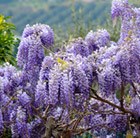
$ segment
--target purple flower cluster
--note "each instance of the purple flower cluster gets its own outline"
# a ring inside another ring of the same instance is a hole
[[[121,24],[121,29],[120,38],[119,42],[123,41],[129,37],[131,33],[134,33],[136,37],[140,37],[139,29],[140,17],[140,12],[139,8],[133,8],[133,7],[129,5],[128,0],[113,0],[112,4],[112,8],[111,11],[112,17],[114,20],[118,17],[120,17],[122,21]]]
[[[90,62],[89,58],[78,55],[69,54],[67,53],[63,55],[61,53],[57,53],[52,57],[46,57],[43,62],[41,71],[40,72],[40,79],[37,86],[37,90],[35,95],[36,103],[40,102],[40,106],[43,106],[43,104],[57,105],[66,106],[71,109],[74,105],[75,106],[79,107],[89,96],[89,91],[94,78],[94,73],[92,73],[96,70],[93,70],[92,62]],[[43,103],[41,102],[44,101]]]
[[[108,118],[108,126],[113,129],[117,131],[118,132],[125,132],[127,129],[127,116],[121,115],[110,115]]]
[[[122,15],[123,15],[123,14],[128,6],[128,0],[114,0],[112,1],[111,14],[113,19]]]
[[[67,45],[65,50],[45,56],[44,47],[48,48],[54,44],[54,35],[52,30],[48,25],[38,24],[32,26],[28,26],[24,29],[20,45],[19,46],[17,57],[18,64],[21,70],[19,70],[8,63],[0,67],[0,137],[3,136],[4,132],[10,130],[13,138],[31,138],[35,137],[40,138],[46,135],[54,136],[55,135],[60,136],[64,130],[70,130],[72,132],[76,132],[91,129],[91,132],[100,134],[100,136],[107,136],[107,133],[111,131],[115,136],[115,132],[124,132],[132,130],[132,126],[137,131],[135,126],[139,125],[140,111],[139,107],[140,103],[140,27],[140,10],[137,8],[133,8],[129,5],[127,0],[113,0],[112,5],[112,18],[121,17],[122,22],[120,39],[116,42],[111,42],[109,33],[103,29],[96,32],[91,31],[86,35],[85,39],[79,38],[71,42]],[[133,121],[135,125],[131,123]]]
[[[22,37],[23,38],[25,38],[30,37],[34,35],[39,37],[43,46],[45,46],[47,48],[53,45],[54,41],[54,35],[53,31],[48,25],[42,24],[36,24],[32,26],[27,25],[23,32]]]
[[[112,46],[108,48],[103,48],[99,50],[99,54],[98,51],[96,54],[98,70],[98,78],[100,90],[107,96],[111,94],[112,91],[113,93],[118,89],[120,89],[121,85],[121,84],[125,84],[134,82],[136,83],[140,83],[140,55],[139,57],[140,53],[139,54],[140,44],[139,46],[140,41],[139,38],[135,38],[135,37],[133,34],[130,38],[121,44],[118,44],[118,46]]]
[[[23,80],[29,82],[31,85],[31,91],[35,91],[35,88],[38,80],[39,74],[41,68],[42,62],[45,56],[44,53],[44,47],[48,48],[50,46],[54,43],[54,35],[52,29],[47,25],[39,24],[38,24],[31,26],[27,25],[25,29],[24,29],[21,42],[19,46],[17,57],[18,64],[23,70],[24,76]]]
[[[75,55],[80,55],[84,57],[87,57],[89,54],[89,50],[88,46],[85,41],[81,38],[79,38],[77,39],[72,41],[66,48],[66,52],[71,53],[73,53]]]
[[[91,31],[86,35],[85,40],[87,43],[89,48],[90,54],[94,51],[100,48],[101,47],[103,47],[109,44],[110,42],[110,36],[108,32],[106,31],[108,30],[102,29],[100,30],[99,30],[96,32]]]

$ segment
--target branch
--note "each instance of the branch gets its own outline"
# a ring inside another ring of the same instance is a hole
[[[75,135],[80,135],[86,132],[91,130],[92,129],[96,127],[103,127],[108,129],[108,130],[116,132],[116,130],[107,126],[106,124],[97,124],[99,125],[94,125],[85,129],[83,128],[75,129],[77,130],[72,130],[73,133],[75,133]]]
[[[48,105],[44,112],[45,113],[41,116],[46,120],[47,120],[47,115],[50,108],[50,105]]]
[[[125,113],[129,113],[133,115],[133,111],[132,113],[131,111],[121,107],[105,99],[104,99],[98,95],[97,94],[95,91],[96,90],[91,89],[95,96],[91,95],[90,96],[95,99],[108,104],[111,105],[111,106],[116,108]]]
[[[31,104],[32,109],[36,112],[37,116],[38,117],[44,121],[46,121],[46,120],[39,112],[37,108],[36,108]],[[36,116],[36,115],[35,114],[35,116]]]
[[[107,114],[105,115],[112,114],[125,114],[121,112],[116,112],[112,110],[100,111],[93,111],[93,110],[91,111],[95,114]],[[91,114],[91,113],[90,112],[90,114]]]
[[[74,131],[76,129],[81,120],[82,120],[83,116],[80,116],[76,121],[73,127]]]
[[[121,94],[120,101],[120,105],[123,110],[124,107],[124,92],[125,88],[122,82],[121,87]]]

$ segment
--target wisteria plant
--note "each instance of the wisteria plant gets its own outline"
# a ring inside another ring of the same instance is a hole
[[[140,9],[136,8],[129,4],[127,0],[113,0],[112,5],[111,13],[113,21],[116,22],[119,17],[121,21],[121,26],[120,37],[118,41],[114,42],[110,40],[110,34],[104,29],[97,30],[96,32],[90,31],[85,38],[77,38],[73,40],[66,46],[54,53],[51,52],[48,56],[45,56],[44,49],[50,49],[54,43],[54,34],[52,29],[48,25],[42,24],[36,24],[32,26],[27,25],[23,32],[22,38],[19,47],[17,57],[18,69],[6,62],[0,69],[0,137],[6,137],[6,133],[10,132],[10,137],[15,138],[70,138],[88,132],[94,136],[115,138],[118,133],[121,133],[128,138],[135,136],[135,137],[140,138]]]

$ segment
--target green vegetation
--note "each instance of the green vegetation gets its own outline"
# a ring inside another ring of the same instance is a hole
[[[71,8],[72,7],[74,6],[77,13],[81,8],[82,10],[82,18],[86,25],[89,23],[87,22],[100,24],[105,22],[106,20],[106,14],[109,14],[110,10],[111,0],[104,0],[106,1],[101,0],[90,2],[91,3],[81,1],[81,0],[75,2],[71,0],[68,1],[64,0],[15,0],[11,0],[10,2],[6,1],[4,3],[4,1],[0,3],[0,13],[1,13],[7,16],[12,16],[12,17],[11,21],[15,24],[17,29],[16,31],[18,35],[22,35],[21,34],[26,24],[32,24],[30,25],[37,23],[45,23],[51,26],[52,27],[56,26],[56,25],[61,27],[65,30],[71,26],[72,26],[73,19],[72,18],[74,17],[71,16],[73,12]]]
[[[15,28],[14,24],[13,24],[9,22],[6,21],[10,18],[9,17],[5,17],[2,15],[0,15],[0,64],[3,64],[4,62],[8,62],[12,64],[15,64],[14,51],[14,46],[16,45],[17,41],[17,40],[14,35],[12,31],[12,30],[16,29]]]

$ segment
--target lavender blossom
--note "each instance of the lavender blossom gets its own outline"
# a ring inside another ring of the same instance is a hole
[[[26,67],[23,67],[27,64],[28,60],[28,56],[29,44],[28,43],[29,39],[27,38],[23,39],[22,40],[20,43],[20,44],[18,48],[17,59],[17,63],[19,67],[24,68]]]
[[[53,46],[54,40],[54,35],[53,31],[48,25],[42,24],[36,24],[32,26],[28,25],[26,27],[23,32],[22,37],[22,38],[26,38],[31,36],[34,35],[38,35],[36,36],[40,37],[40,39],[42,43],[42,45],[46,47],[47,48],[51,46],[52,44]]]
[[[89,50],[87,45],[83,39],[79,38],[75,40],[69,44],[66,48],[66,52],[71,53],[75,54],[73,55],[78,55],[78,54],[82,56],[83,57],[87,57],[89,54]]]
[[[14,123],[12,123],[11,126],[11,128],[12,138],[18,137],[19,136],[18,131],[18,126]],[[10,121],[13,122],[17,121],[16,120],[16,112],[17,114],[16,110],[12,110],[11,114],[10,115]]]
[[[96,32],[90,31],[85,38],[85,40],[87,43],[89,48],[90,54],[94,51],[100,48],[100,47],[104,47],[106,44],[107,46],[110,40],[110,36],[108,32],[106,30],[102,29],[103,30],[99,30]]]
[[[26,92],[22,92],[24,93],[20,92],[17,96],[20,103],[23,107],[29,107],[31,103],[31,97],[29,95],[28,96]]]
[[[134,15],[135,19],[134,17],[135,23],[135,35],[138,37],[136,38],[140,38],[140,28],[139,30],[140,22],[140,9],[139,8],[135,8],[133,9]]]
[[[35,103],[38,108],[38,106],[41,107],[46,107],[48,104],[49,97],[47,96],[49,96],[48,91],[48,87],[47,89],[48,85],[49,84],[45,84],[47,83],[40,80],[39,82],[38,80],[37,88],[35,94]]]
[[[37,118],[35,119],[31,122],[28,124],[30,133],[30,137],[33,138],[31,137],[35,138],[39,138],[43,135],[45,130],[45,126],[41,119]]]
[[[140,116],[140,106],[139,108],[140,103],[140,99],[136,96],[134,97],[132,98],[134,99],[132,99],[130,107],[132,111],[133,111],[136,118],[136,121]]]
[[[74,83],[72,79],[73,79],[72,76],[71,72],[68,70],[64,70],[62,74],[62,78],[61,82],[60,86],[61,84],[60,89],[60,101],[63,107],[63,105],[66,105],[68,109],[72,108],[74,105],[73,101],[74,99],[74,86],[73,82]]]
[[[19,136],[22,136],[20,137],[25,138],[30,137],[29,128],[28,130],[27,121],[26,114],[26,110],[25,110],[21,107],[19,106],[17,109],[16,119],[16,123],[15,126],[16,124],[18,128],[18,132]]]
[[[111,13],[113,20],[116,16],[117,17],[121,16],[124,11],[125,11],[127,6],[128,6],[128,0],[113,0],[112,2]]]
[[[54,56],[53,58],[50,54],[50,56],[46,56],[43,61],[42,64],[42,66],[40,72],[40,80],[44,81],[42,80],[48,80],[49,76],[50,69],[52,68],[55,63],[54,58]]]
[[[49,88],[49,103],[53,105],[57,104],[58,103],[59,93],[60,93],[59,90],[60,86],[61,74],[60,70],[58,66],[54,66],[54,68],[50,71],[49,76],[49,84],[48,82]]]
[[[23,80],[26,86],[26,82],[31,84],[31,91],[35,91],[36,85],[39,78],[39,74],[41,67],[42,62],[44,58],[44,48],[42,47],[47,47],[47,48],[53,44],[54,40],[54,35],[52,30],[49,26],[41,24],[35,24],[37,25],[33,25],[32,27],[28,25],[24,30],[22,37],[22,38],[18,51],[17,57],[18,65],[23,68],[23,72],[24,76]],[[33,92],[29,92],[32,93],[33,95]]]
[[[110,67],[107,67],[102,70],[102,71],[98,73],[98,79],[100,92],[105,96],[108,96],[106,97],[110,96],[115,93],[115,91],[121,87],[121,84],[122,82],[120,73],[118,69],[114,69]]]
[[[25,38],[32,35],[34,32],[33,26],[32,28],[30,25],[26,25],[26,27],[23,32],[22,37],[23,38]]]
[[[2,133],[4,126],[3,117],[1,109],[0,110],[0,135]]]
[[[116,59],[114,63],[115,66],[118,67],[121,73],[122,79],[125,82],[135,82],[139,83],[140,75],[140,58],[139,54],[140,46],[139,47],[140,40],[136,38],[135,39],[133,35],[128,42],[127,40],[125,44],[126,45],[122,45],[120,50],[116,55]]]
[[[40,72],[42,62],[44,58],[44,50],[41,46],[41,43],[39,38],[34,37],[34,39],[33,37],[30,41],[30,48],[28,54],[28,63],[26,65],[27,68],[25,70],[27,74],[29,82],[30,82],[33,87],[35,87],[37,83],[39,76],[39,70]]]
[[[115,114],[117,115],[110,115],[108,118],[108,126],[113,129],[114,129],[118,132],[122,132],[126,131],[127,127],[127,116],[125,115],[121,115],[117,114],[119,115]]]

